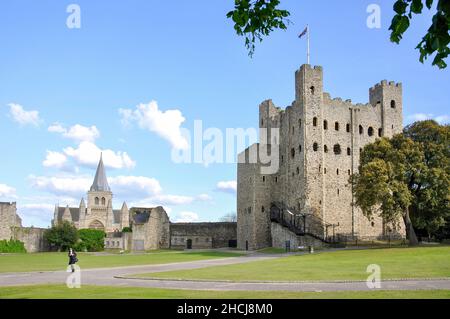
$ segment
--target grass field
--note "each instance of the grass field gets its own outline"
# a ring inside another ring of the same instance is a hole
[[[79,289],[69,289],[63,285],[8,287],[4,288],[0,287],[0,299],[4,299],[8,298],[13,299],[357,299],[450,299],[450,290],[416,291],[379,291],[357,292],[274,292],[269,291],[265,292],[233,291],[198,291],[143,288],[84,286]]]
[[[78,256],[79,261],[78,265],[83,269],[116,267],[138,265],[163,264],[167,263],[184,262],[240,256],[238,253],[220,252],[214,252],[210,251],[200,252],[162,251],[143,254],[107,254],[91,254],[79,253]],[[36,254],[22,254],[0,255],[0,273],[11,272],[48,271],[59,270],[64,270],[67,265],[68,261],[67,253],[38,253]]]
[[[381,268],[382,279],[425,278],[450,277],[450,247],[421,247],[417,248],[372,249],[362,250],[352,250],[320,253],[309,255],[291,256],[273,260],[268,260],[235,265],[211,267],[203,269],[136,275],[142,277],[185,279],[220,280],[243,281],[310,281],[351,280],[366,280],[368,275],[366,271],[369,264],[378,264]]]

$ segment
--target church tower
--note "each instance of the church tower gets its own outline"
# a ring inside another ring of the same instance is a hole
[[[112,226],[113,217],[112,200],[113,195],[108,184],[102,157],[101,155],[94,180],[89,192],[87,193],[88,197],[87,210],[85,220],[85,225],[87,228],[104,230],[105,232],[109,232],[113,231]]]

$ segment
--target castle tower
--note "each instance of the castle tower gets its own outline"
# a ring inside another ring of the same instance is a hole
[[[85,226],[86,228],[101,229],[107,232],[113,231],[112,226],[113,219],[112,202],[112,193],[108,183],[103,162],[102,155],[101,155],[94,180],[89,192],[88,193],[87,214],[86,212]]]
[[[325,119],[323,105],[323,72],[322,68],[317,66],[313,68],[309,65],[304,65],[296,73],[296,103],[300,105],[301,111],[299,115],[304,123],[302,127],[303,137],[300,142],[303,146],[304,152],[303,157],[304,181],[299,181],[305,185],[305,189],[302,208],[313,208],[313,213],[318,217],[323,218],[324,186],[324,174],[322,174],[324,168],[324,137],[325,131],[323,127]],[[289,206],[294,207],[296,203],[288,203]]]
[[[382,136],[387,136],[389,137],[402,132],[403,128],[403,116],[402,83],[389,82],[384,80],[369,89],[370,104],[375,107],[381,107]]]
[[[63,221],[66,221],[71,223],[72,221],[72,217],[71,215],[69,206],[67,205],[64,211],[62,218]]]

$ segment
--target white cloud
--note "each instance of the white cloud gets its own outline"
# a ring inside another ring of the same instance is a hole
[[[121,115],[123,124],[128,125],[135,121],[138,124],[140,128],[148,130],[158,135],[169,142],[173,148],[183,150],[189,149],[189,144],[186,138],[181,134],[181,126],[185,119],[180,110],[172,110],[162,111],[158,109],[158,105],[156,101],[153,101],[148,104],[139,104],[135,110],[127,109],[119,109],[119,114]]]
[[[125,152],[120,151],[116,152],[108,149],[102,150],[96,145],[93,142],[85,141],[81,142],[77,148],[68,147],[63,150],[64,154],[74,159],[77,164],[84,166],[91,167],[95,167],[98,163],[101,153],[103,153],[103,160],[106,167],[117,169],[128,168],[135,168],[136,162],[131,159],[129,155]]]
[[[235,194],[237,191],[237,181],[220,181],[219,183],[218,181],[216,188],[218,191]]]
[[[10,108],[10,115],[14,121],[24,126],[26,125],[39,126],[39,125],[41,121],[39,116],[39,112],[34,110],[32,111],[26,111],[21,105],[13,103],[7,104]]]
[[[423,113],[416,113],[406,117],[407,121],[407,123],[410,123],[418,121],[422,121],[432,119],[439,123],[440,124],[446,124],[450,122],[450,116],[448,115],[443,115],[435,116],[434,114],[428,113],[429,114]]]
[[[157,203],[157,205],[165,206],[166,205],[186,205],[190,204],[194,202],[195,198],[190,196],[174,195],[165,194],[161,194],[150,198],[151,201]]]
[[[118,176],[116,177],[112,177],[108,179],[111,187],[114,193],[121,198],[125,200],[140,198],[151,196],[158,194],[162,191],[161,185],[157,179],[140,176]]]
[[[175,220],[175,222],[180,223],[187,223],[198,222],[200,219],[198,214],[193,212],[180,212],[177,216]]]
[[[86,177],[70,176],[56,177],[38,176],[30,175],[29,178],[32,187],[38,190],[48,192],[59,196],[63,195],[77,198],[83,196],[90,187],[92,183],[92,178]]]
[[[44,167],[51,167],[60,168],[64,167],[67,161],[67,157],[63,154],[58,152],[48,151],[47,152],[46,158],[42,163]]]
[[[5,184],[0,184],[0,198],[9,198],[16,199],[17,197],[16,193],[16,189]]]
[[[25,227],[30,227],[30,226],[46,228],[46,227],[50,226],[50,223],[53,218],[55,205],[49,204],[25,204],[23,205],[18,205],[18,213],[22,220],[22,225]]]
[[[77,124],[67,129],[58,123],[53,123],[48,129],[49,132],[62,134],[63,137],[73,140],[76,142],[83,142],[85,141],[90,142],[94,142],[100,135],[100,133],[96,126],[87,127],[79,124]]]

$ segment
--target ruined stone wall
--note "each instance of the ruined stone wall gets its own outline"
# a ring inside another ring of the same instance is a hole
[[[13,239],[18,240],[23,242],[26,249],[28,253],[32,253],[50,251],[50,247],[48,243],[44,239],[44,233],[47,229],[38,228],[18,227],[14,227],[13,230],[13,236],[12,234]]]
[[[316,239],[309,236],[298,236],[290,231],[286,228],[277,223],[271,223],[272,241],[272,247],[286,249],[286,241],[290,241],[290,246],[291,250],[294,250],[302,248],[306,248],[310,246],[317,248],[321,247],[324,245],[322,241]]]
[[[14,202],[12,203],[0,203],[0,240],[9,240],[13,236],[12,227],[21,227],[21,219],[17,214],[16,203]]]
[[[221,248],[229,247],[230,241],[236,241],[237,237],[237,223],[173,223],[170,225],[171,241],[171,248],[178,249],[186,249],[188,240],[192,241],[192,249]]]

